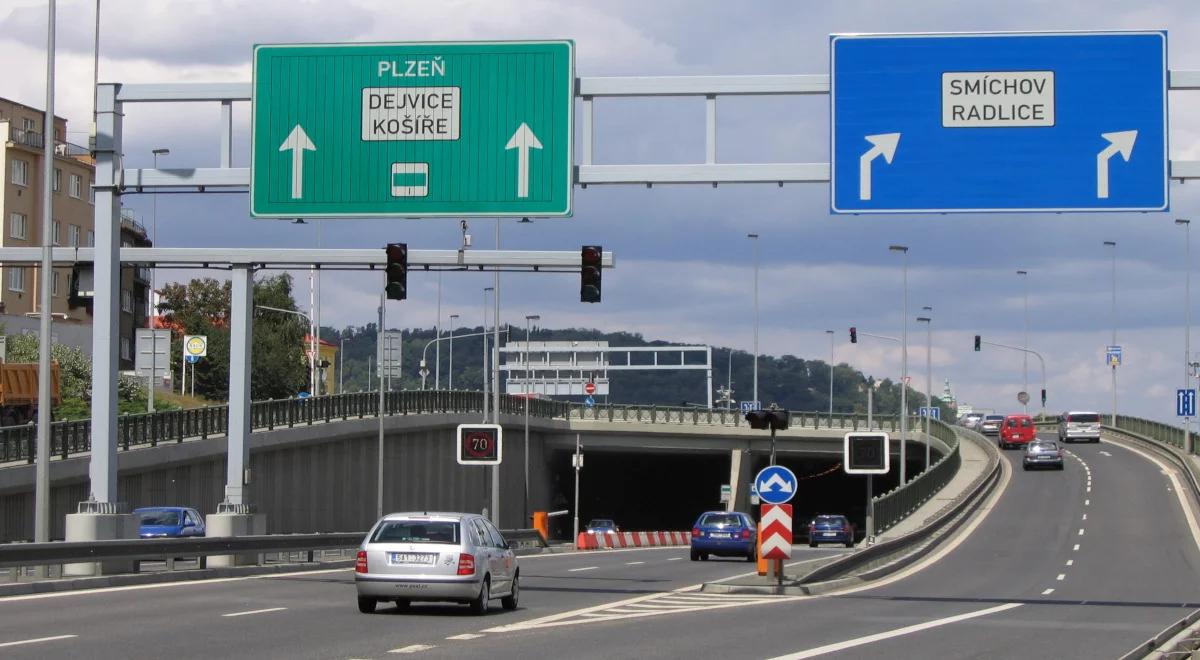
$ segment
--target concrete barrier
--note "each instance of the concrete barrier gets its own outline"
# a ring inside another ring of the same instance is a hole
[[[576,542],[576,548],[580,550],[589,550],[640,547],[652,547],[683,546],[691,544],[689,532],[659,531],[645,531],[641,532],[625,532],[592,534],[585,532],[580,533]]]

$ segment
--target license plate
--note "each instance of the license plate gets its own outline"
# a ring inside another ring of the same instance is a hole
[[[835,536],[838,534],[835,532],[824,532],[823,535],[828,537],[831,536]]]
[[[710,533],[710,537],[715,538],[721,538],[726,539],[731,538],[731,533]]]
[[[405,564],[432,565],[436,559],[437,554],[421,553],[390,553],[390,564]]]

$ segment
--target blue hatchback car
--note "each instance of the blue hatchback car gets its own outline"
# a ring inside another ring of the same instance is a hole
[[[184,507],[146,507],[136,509],[132,512],[139,517],[139,537],[146,538],[204,537],[206,533],[204,519],[195,509]]]
[[[690,556],[692,561],[707,560],[709,555],[735,557],[742,557],[749,561],[756,561],[756,524],[747,514],[739,512],[710,511],[701,514],[692,528],[690,546]]]
[[[815,547],[821,543],[834,543],[843,544],[847,547],[853,547],[855,535],[854,527],[844,515],[821,514],[814,517],[808,526],[809,538],[809,547]]]

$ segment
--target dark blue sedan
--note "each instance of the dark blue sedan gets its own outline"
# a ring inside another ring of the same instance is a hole
[[[202,516],[195,509],[184,507],[171,507],[147,507],[135,509],[133,513],[139,517],[139,537],[144,538],[160,538],[201,537],[206,535],[205,523]]]
[[[844,515],[818,515],[813,518],[808,527],[809,535],[809,547],[815,547],[821,543],[836,543],[843,544],[847,547],[854,547],[854,527]]]
[[[707,560],[710,555],[736,557],[743,557],[749,561],[756,561],[756,529],[754,521],[746,514],[738,512],[711,511],[701,514],[695,523],[691,532],[690,555],[692,561]]]

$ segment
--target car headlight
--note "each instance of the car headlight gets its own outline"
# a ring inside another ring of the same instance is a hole
[[[589,529],[588,528],[587,533],[594,535],[596,532],[597,531],[593,529]]]

